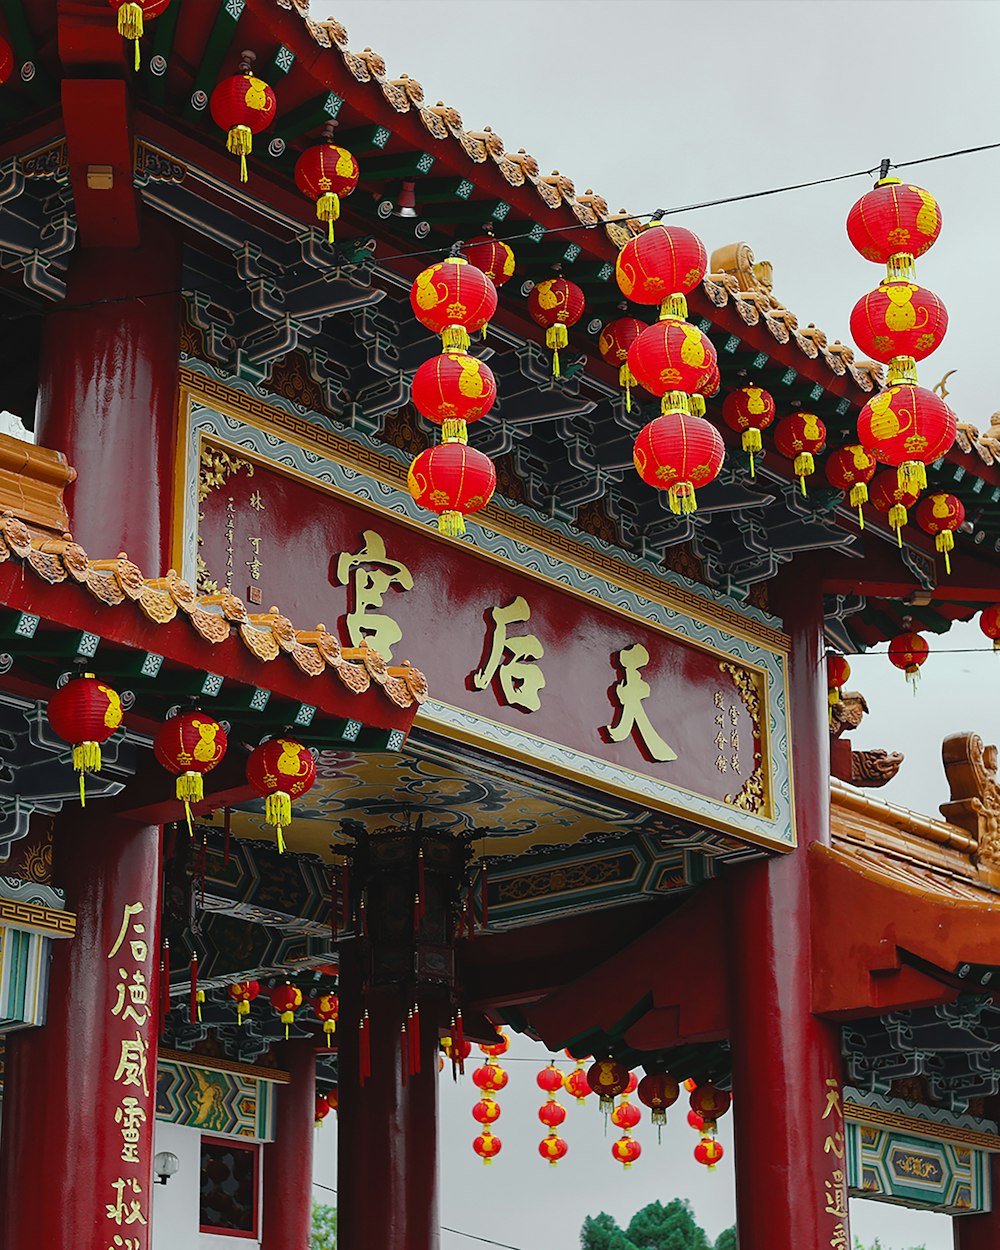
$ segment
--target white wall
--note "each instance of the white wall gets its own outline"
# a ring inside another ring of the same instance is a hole
[[[154,1152],[171,1151],[179,1158],[178,1172],[165,1185],[153,1184],[152,1250],[257,1250],[261,1242],[252,1238],[199,1233],[200,1134],[199,1130],[156,1121],[154,1136]],[[260,1185],[258,1191],[258,1212],[260,1212]]]

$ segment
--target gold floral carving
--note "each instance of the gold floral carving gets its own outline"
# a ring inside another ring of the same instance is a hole
[[[224,450],[206,442],[201,446],[198,488],[198,502],[204,501],[212,491],[221,488],[230,477],[244,470],[249,478],[254,476],[254,465],[249,461],[231,455]]]
[[[728,675],[736,689],[746,709],[752,724],[755,743],[763,743],[762,715],[763,707],[759,680],[750,670],[725,661],[719,661],[719,669]],[[754,769],[738,794],[725,796],[725,802],[738,809],[757,815],[767,808],[767,788],[762,747],[756,747],[754,754]]]

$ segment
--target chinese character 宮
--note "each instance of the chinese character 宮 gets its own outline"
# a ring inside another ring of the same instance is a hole
[[[641,675],[641,671],[650,659],[648,650],[638,643],[617,652],[617,659],[625,678],[614,687],[614,695],[619,704],[620,714],[616,722],[607,728],[607,732],[612,741],[619,742],[634,732],[638,735],[645,749],[654,760],[661,762],[676,760],[678,756],[652,725],[644,705],[651,692],[650,687]]]
[[[517,706],[529,711],[537,711],[540,707],[539,693],[546,683],[544,675],[537,662],[544,656],[544,648],[537,636],[530,634],[512,636],[508,634],[508,626],[526,623],[530,618],[530,608],[523,596],[517,596],[509,605],[493,607],[490,612],[493,623],[489,654],[485,665],[471,676],[475,690],[485,690],[497,677],[504,701],[511,706]]]
[[[366,645],[379,652],[384,659],[391,660],[393,647],[402,639],[402,629],[392,617],[376,610],[382,608],[385,594],[394,587],[402,591],[412,590],[414,583],[412,573],[404,564],[388,557],[384,541],[378,533],[368,530],[363,532],[364,544],[358,553],[342,552],[338,558],[336,576],[339,583],[351,587],[353,601],[346,619],[349,636],[354,647]]]

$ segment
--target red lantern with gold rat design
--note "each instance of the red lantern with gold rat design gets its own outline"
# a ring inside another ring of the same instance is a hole
[[[411,287],[410,300],[415,316],[427,328],[441,335],[443,350],[457,349],[465,350],[470,346],[470,334],[483,329],[494,315],[497,304],[497,292],[493,283],[483,272],[463,258],[449,257],[428,267],[419,274]]]
[[[443,441],[467,443],[467,424],[475,422],[491,409],[496,400],[497,388],[492,370],[483,362],[465,352],[449,351],[423,362],[416,371],[411,389],[413,403],[422,415],[441,426]]]
[[[826,661],[828,692],[828,702],[831,707],[841,701],[843,687],[850,678],[851,670],[849,663],[842,655],[832,652],[827,654]]]
[[[983,634],[993,642],[993,651],[1000,654],[1000,603],[983,609],[979,617],[979,625]]]
[[[315,1098],[314,1123],[316,1128],[321,1127],[323,1121],[332,1109],[329,1101],[326,1095],[317,1091]]]
[[[877,468],[877,462],[870,452],[858,443],[839,448],[831,453],[825,464],[825,471],[828,482],[836,489],[844,491],[851,506],[857,508],[860,529],[864,529],[864,516],[862,508],[869,498],[868,484],[874,476]]]
[[[623,1095],[622,1099],[613,1109],[610,1117],[613,1124],[621,1129],[631,1131],[641,1120],[641,1110],[628,1100],[627,1096]]]
[[[592,1091],[599,1096],[601,1110],[608,1113],[613,1109],[614,1099],[625,1091],[629,1084],[630,1072],[623,1064],[613,1058],[608,1058],[595,1061],[587,1072],[587,1079]]]
[[[224,757],[227,746],[227,735],[222,726],[210,716],[200,710],[176,715],[161,726],[154,739],[154,754],[160,765],[176,775],[176,797],[184,803],[189,829],[191,825],[191,805],[204,799],[203,776],[216,767]]]
[[[464,245],[463,250],[469,262],[480,270],[498,287],[502,286],[513,276],[515,269],[515,254],[507,243],[491,235],[474,237]]]
[[[568,1153],[568,1143],[553,1131],[548,1134],[539,1144],[538,1149],[541,1157],[548,1160],[550,1166],[557,1166],[558,1162]]]
[[[159,17],[168,7],[170,0],[109,0],[111,7],[117,11],[117,24],[118,32],[123,38],[134,42],[134,67],[137,72],[141,65],[139,40],[144,36],[144,23]]]
[[[889,263],[897,258],[904,258],[889,270],[906,276],[912,269],[912,259],[923,255],[939,237],[942,221],[940,209],[934,197],[923,189],[894,178],[884,177],[855,203],[848,215],[847,231],[850,241],[864,258],[876,263]]]
[[[612,1144],[611,1151],[613,1158],[622,1164],[625,1170],[630,1169],[633,1163],[640,1157],[642,1150],[639,1142],[626,1133]]]
[[[300,797],[311,789],[316,779],[316,763],[311,751],[296,740],[284,737],[271,739],[260,744],[247,759],[246,772],[248,782],[258,795],[265,799],[265,821],[275,828],[279,853],[284,851],[283,829],[291,822],[291,801]]]
[[[546,1127],[553,1129],[562,1124],[566,1118],[566,1108],[556,1101],[553,1092],[548,1101],[542,1104],[538,1111],[538,1118]]]
[[[724,1155],[724,1149],[717,1139],[711,1136],[707,1136],[702,1138],[693,1153],[696,1161],[705,1166],[712,1172]]]
[[[279,1015],[281,1022],[285,1027],[285,1038],[288,1040],[290,1025],[294,1022],[295,1012],[301,1005],[303,1001],[301,989],[287,982],[270,990],[269,997],[272,1007]]]
[[[740,433],[742,449],[748,453],[751,477],[755,476],[754,455],[762,450],[761,431],[771,425],[776,415],[775,401],[769,392],[760,387],[748,385],[730,392],[723,401],[722,416],[728,427]]]
[[[480,511],[489,503],[496,487],[496,472],[492,462],[485,454],[459,442],[447,442],[425,450],[411,464],[408,475],[408,485],[411,495],[417,504],[437,514],[439,532],[455,536],[465,533],[465,516]]]
[[[896,470],[887,469],[878,473],[872,481],[870,489],[871,503],[877,510],[887,515],[889,524],[897,536],[898,545],[902,546],[901,531],[908,521],[908,509],[916,505],[918,494],[915,488],[901,486]]]
[[[240,182],[247,182],[246,157],[251,154],[253,136],[267,129],[275,118],[277,106],[275,94],[266,82],[252,74],[249,61],[245,59],[241,64],[241,72],[221,81],[213,90],[210,100],[211,117],[219,127],[227,132],[227,150],[240,158]]]
[[[341,199],[350,195],[356,188],[360,173],[357,160],[349,150],[328,141],[311,146],[304,150],[297,160],[294,171],[296,185],[303,194],[315,202],[317,219],[328,224],[328,242],[334,243],[334,224],[340,217]]]
[[[0,37],[0,85],[6,83],[14,69],[15,63],[13,52],[6,40]]]
[[[718,1120],[729,1111],[732,1099],[728,1092],[719,1088],[711,1081],[707,1081],[690,1092],[689,1101],[691,1109],[702,1118],[705,1129],[713,1134]]]
[[[500,1104],[490,1095],[486,1095],[472,1107],[472,1116],[479,1123],[483,1125],[491,1125],[499,1119],[501,1114]]]
[[[491,1164],[502,1148],[502,1140],[496,1136],[486,1127],[482,1133],[473,1140],[473,1148],[476,1154],[483,1159],[484,1164]]]
[[[675,317],[667,317],[645,328],[628,352],[628,366],[638,383],[655,396],[661,397],[661,411],[692,411],[689,396],[696,393],[704,396],[717,362],[715,348],[707,336],[697,327]]]
[[[510,1044],[509,1036],[501,1030],[497,1030],[498,1034],[500,1040],[494,1043],[480,1043],[479,1048],[482,1053],[495,1058],[504,1054],[509,1050]]]
[[[473,1083],[485,1094],[495,1094],[506,1086],[509,1078],[507,1071],[490,1060],[474,1070],[472,1075]]]
[[[565,1083],[563,1073],[551,1063],[537,1073],[536,1082],[541,1090],[553,1096],[557,1092],[563,1088]]]
[[[553,376],[560,377],[559,351],[568,346],[568,328],[578,322],[585,309],[585,297],[581,287],[558,275],[537,284],[532,289],[528,298],[529,313],[535,322],[546,329],[546,345],[553,353]]]
[[[919,527],[926,533],[935,538],[935,549],[944,556],[946,572],[951,573],[950,553],[954,548],[954,534],[964,523],[966,515],[964,505],[955,495],[945,492],[937,492],[923,498],[918,504],[915,513],[915,519]]]
[[[645,1075],[639,1082],[636,1093],[639,1100],[651,1110],[651,1122],[659,1128],[666,1123],[666,1110],[677,1101],[679,1094],[679,1083],[670,1073],[659,1073],[653,1072]]]
[[[647,327],[647,323],[632,317],[622,317],[608,323],[602,327],[598,344],[601,356],[610,365],[618,369],[619,383],[625,394],[627,411],[631,411],[631,387],[637,384],[628,366],[628,354],[631,346]]]
[[[715,479],[724,461],[725,448],[719,431],[707,420],[678,412],[669,412],[648,423],[637,437],[633,449],[633,457],[637,471],[644,481],[655,488],[668,491],[669,506],[675,514],[691,513],[697,509],[696,491]]]
[[[911,282],[887,280],[859,300],[851,314],[850,325],[852,336],[859,349],[873,359],[886,363],[902,358],[912,362],[920,361],[935,351],[945,336],[948,324],[948,316],[942,301],[932,292]]]
[[[774,436],[776,448],[781,455],[792,461],[795,476],[799,478],[803,495],[807,494],[805,479],[815,471],[814,456],[824,449],[827,434],[825,424],[816,414],[801,412],[784,417],[777,425]]]
[[[74,769],[78,772],[81,804],[85,804],[85,776],[87,772],[98,773],[102,765],[101,745],[109,739],[121,725],[123,717],[121,698],[115,690],[90,673],[69,680],[52,695],[47,705],[47,716],[49,724],[56,735],[73,746],[72,761]]]
[[[920,668],[929,656],[929,645],[919,633],[908,631],[898,635],[889,642],[888,657],[893,665],[905,672],[908,682],[912,683],[915,691],[918,681]]]
[[[230,984],[226,992],[235,1004],[238,1020],[238,1024],[242,1027],[245,1017],[250,1014],[252,1003],[260,993],[260,984],[255,980],[247,980]]]
[[[337,1022],[339,1018],[339,997],[334,994],[326,994],[318,997],[313,1003],[313,1012],[323,1025],[323,1030],[327,1040],[327,1049],[332,1048],[333,1035],[336,1031]]]
[[[680,317],[687,316],[686,297],[702,280],[707,270],[708,260],[706,249],[698,236],[686,228],[653,221],[628,241],[619,253],[616,263],[616,278],[620,289],[625,296],[637,303],[661,305],[661,311]]]
[[[857,425],[859,441],[879,462],[897,468],[901,488],[919,491],[927,486],[926,466],[945,454],[954,444],[956,433],[956,416],[945,402],[934,392],[915,385],[907,384],[889,387],[868,401],[860,412]]]

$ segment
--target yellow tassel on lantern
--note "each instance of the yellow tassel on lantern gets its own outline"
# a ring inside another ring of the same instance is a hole
[[[319,220],[328,223],[328,242],[332,244],[334,240],[334,222],[338,220],[340,215],[340,199],[335,193],[327,192],[320,196],[316,203],[317,216]]]
[[[294,1020],[294,1012],[291,1011],[281,1012],[280,1019],[285,1026],[285,1037],[287,1041],[289,1038],[289,1029],[290,1025]]]
[[[143,10],[139,3],[128,2],[121,5],[118,11],[117,25],[119,34],[126,39],[134,40],[134,67],[137,72],[140,67],[140,48],[139,41],[144,33],[143,26]]]
[[[227,148],[229,152],[240,157],[240,181],[244,183],[248,181],[246,158],[252,151],[252,143],[253,133],[249,127],[244,125],[237,125],[229,130],[227,140]]]
[[[856,507],[858,512],[859,526],[862,531],[865,527],[862,505],[868,501],[869,495],[866,483],[858,483],[852,487],[850,492],[849,501],[852,507]]]
[[[755,477],[755,453],[759,453],[762,449],[762,438],[760,430],[754,426],[742,432],[742,448],[749,456],[750,473],[751,477]]]
[[[470,338],[466,328],[460,325],[454,324],[445,327],[441,334],[443,348],[445,352],[452,350],[467,350],[470,345]]]
[[[661,302],[660,308],[659,319],[664,320],[671,318],[686,319],[688,315],[688,308],[685,295],[678,293],[674,293]]]
[[[918,379],[916,361],[912,356],[898,356],[891,358],[888,368],[886,385],[891,387],[905,384],[912,385],[918,385]]]
[[[908,516],[906,508],[901,504],[895,504],[890,509],[888,513],[888,520],[891,528],[896,532],[898,545],[901,549],[902,543],[901,532],[902,528],[907,522]]]
[[[704,418],[706,414],[706,406],[704,397],[697,393],[690,395],[690,408],[693,415],[700,418]]]
[[[468,444],[467,424],[464,419],[447,419],[442,422],[442,443],[457,443]]]
[[[944,530],[937,535],[935,541],[936,550],[944,555],[944,560],[947,574],[951,575],[950,553],[954,548],[954,536],[952,531],[948,530]]]
[[[806,496],[807,492],[805,478],[810,475],[815,471],[815,462],[812,454],[808,452],[803,452],[795,457],[793,464],[794,473],[799,477],[803,496]]]
[[[908,667],[905,671],[907,682],[911,684],[915,696],[920,680],[920,671],[918,666],[914,666]]]
[[[619,376],[619,382],[625,393],[626,407],[627,412],[631,412],[631,386],[637,383],[626,362],[620,367]]]
[[[438,515],[438,532],[451,536],[459,536],[465,534],[466,530],[464,519],[464,515],[460,512],[452,510],[447,510]]]
[[[199,773],[194,771],[187,771],[177,776],[176,787],[176,797],[184,803],[186,816],[189,832],[193,835],[192,821],[190,803],[199,802],[204,798],[203,776]]]
[[[250,1003],[244,999],[237,1002],[236,1008],[238,1017],[238,1023],[241,1028],[245,1017],[250,1011]]]
[[[546,329],[546,346],[553,351],[553,376],[557,378],[561,376],[558,350],[568,347],[568,331],[566,325],[560,321]]]
[[[668,499],[671,511],[678,515],[691,513],[697,510],[697,505],[694,487],[690,482],[682,481],[668,489]]]
[[[336,1029],[336,1021],[332,1019],[327,1019],[323,1025],[323,1030],[327,1037],[327,1043],[328,1049],[332,1049],[332,1039]]]
[[[86,741],[74,745],[72,759],[74,769],[79,773],[80,796],[81,806],[85,806],[85,772],[100,772],[102,760],[100,744],[95,741]]]
[[[887,281],[893,282],[900,281],[915,281],[915,271],[914,258],[912,254],[902,252],[891,255],[887,262]]]
[[[202,1021],[202,1005],[205,1001],[205,991],[198,989],[195,996],[196,1000],[196,1008],[197,1020],[200,1024]]]
[[[900,491],[909,494],[916,494],[927,487],[926,467],[921,461],[903,461],[897,472],[897,478]]]
[[[289,794],[282,790],[277,790],[267,795],[265,803],[265,822],[276,828],[278,851],[283,854],[285,847],[282,832],[283,827],[287,826],[291,820],[291,806]]]

